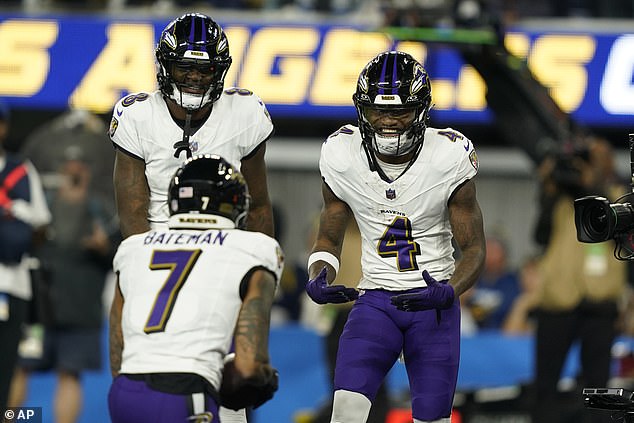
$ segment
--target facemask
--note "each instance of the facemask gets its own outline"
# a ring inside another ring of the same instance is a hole
[[[169,97],[172,99],[183,108],[191,110],[196,110],[201,108],[205,105],[211,102],[211,88],[206,91],[204,95],[197,95],[189,93],[181,92],[176,84],[172,83],[173,88],[172,93]]]
[[[407,154],[412,151],[414,144],[414,139],[408,136],[409,130],[407,133],[401,134],[396,134],[392,136],[379,135],[378,133],[374,133],[374,142],[376,151],[382,155],[391,156],[401,156]]]

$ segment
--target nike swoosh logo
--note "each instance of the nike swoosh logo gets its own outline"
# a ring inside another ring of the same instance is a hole
[[[123,114],[123,110],[119,109],[117,109],[116,112],[119,117]]]
[[[468,141],[465,143],[463,143],[463,146],[466,152],[468,152],[470,148],[469,142]]]

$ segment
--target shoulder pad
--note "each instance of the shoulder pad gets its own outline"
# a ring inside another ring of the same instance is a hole
[[[359,137],[358,130],[354,127],[349,125],[345,125],[328,137],[323,143],[322,148],[320,162],[320,167],[328,167],[338,172],[344,172],[350,167],[352,160],[353,149],[358,146],[357,138],[355,138],[355,133]]]
[[[340,135],[353,135],[354,131],[350,125],[344,125],[337,130],[331,134],[329,135],[327,139]]]
[[[433,150],[437,160],[447,163],[470,163],[477,173],[479,167],[479,160],[473,144],[470,139],[458,131],[451,128],[438,129],[436,128],[429,128],[430,143],[434,145]],[[427,140],[427,130],[425,139]]]
[[[227,87],[223,92],[223,94],[228,95],[236,95],[244,97],[249,96],[253,96],[254,92],[250,90],[244,88],[236,87]]]
[[[134,116],[138,118],[144,116],[144,114],[139,114],[138,110],[146,110],[150,103],[148,100],[152,98],[154,94],[139,92],[127,95],[121,98],[116,104],[113,111],[113,117],[118,119],[123,117],[124,114]],[[129,113],[129,110],[136,110],[133,114]]]
[[[224,90],[220,98],[217,102],[221,102],[230,105],[233,115],[237,114],[243,116],[249,116],[255,113],[260,113],[264,112],[270,121],[270,117],[264,103],[261,98],[251,91],[243,88],[232,87],[228,89]]]
[[[125,96],[121,98],[117,104],[118,106],[127,107],[144,102],[150,98],[151,94],[144,92],[138,92],[136,93],[132,93]]]
[[[460,132],[452,128],[448,127],[448,128],[439,129],[435,128],[427,128],[426,133],[429,131],[429,135],[436,138],[440,142],[445,141],[447,142],[446,147],[451,148],[459,149],[464,152],[469,153],[474,149],[473,145],[470,139]]]
[[[249,242],[249,249],[251,254],[260,259],[267,260],[262,264],[276,275],[277,281],[279,284],[279,279],[283,270],[285,255],[277,240],[265,234],[257,232],[246,232],[251,236],[251,242]]]

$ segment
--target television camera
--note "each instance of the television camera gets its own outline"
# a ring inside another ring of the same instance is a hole
[[[577,238],[580,242],[589,243],[598,243],[612,239],[616,242],[614,253],[615,258],[622,260],[634,260],[634,133],[629,135],[630,160],[632,192],[622,196],[613,203],[603,196],[586,196],[575,200],[574,205]]]
[[[634,392],[621,388],[584,388],[582,392],[584,404],[585,408],[613,411],[613,417],[619,417],[618,421],[622,421],[626,423],[634,422]]]

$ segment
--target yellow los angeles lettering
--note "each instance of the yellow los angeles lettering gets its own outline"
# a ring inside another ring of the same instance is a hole
[[[552,97],[565,112],[572,112],[577,109],[582,102],[587,89],[588,77],[585,66],[593,57],[596,50],[596,41],[592,36],[580,35],[555,35],[551,34],[539,37],[534,43],[528,59],[529,67],[537,79],[549,89]]]
[[[319,33],[316,28],[304,27],[291,28],[279,27],[269,27],[260,29],[252,36],[244,63],[241,69],[240,86],[251,89],[262,98],[265,102],[281,104],[300,104],[304,99],[315,64],[311,55],[317,47],[319,40]],[[272,74],[272,69],[276,63],[280,74]]]
[[[456,107],[458,110],[473,111],[480,111],[485,109],[487,104],[485,96],[486,94],[486,84],[478,72],[471,65],[464,65],[461,69],[456,85]]]
[[[58,24],[53,21],[25,20],[6,20],[0,24],[0,95],[7,95],[21,97],[27,97],[35,95],[43,86],[48,75],[50,64],[50,56],[47,50],[56,40],[59,32]]]
[[[316,105],[352,105],[351,97],[355,90],[359,73],[371,58],[390,47],[391,42],[385,34],[373,32],[362,32],[355,29],[332,29],[326,33],[320,53],[319,63],[309,95],[310,102]]]
[[[155,75],[156,71],[153,49],[154,43],[154,27],[150,24],[127,24],[115,23],[107,28],[107,43],[87,73],[71,95],[70,102],[74,107],[89,109],[99,113],[108,112],[120,97],[122,92],[152,91],[156,85]]]
[[[229,51],[232,58],[232,64],[227,73],[225,80],[225,86],[226,88],[238,86],[237,75],[242,66],[242,57],[244,56],[248,43],[250,35],[250,31],[247,27],[239,26],[232,26],[224,29],[229,42]]]

